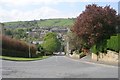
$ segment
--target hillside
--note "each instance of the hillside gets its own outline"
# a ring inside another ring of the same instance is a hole
[[[71,27],[73,24],[75,20],[75,18],[69,18],[67,19],[62,18],[58,19],[44,19],[29,21],[22,21],[12,22],[8,22],[4,23],[6,28],[24,28],[37,27]]]

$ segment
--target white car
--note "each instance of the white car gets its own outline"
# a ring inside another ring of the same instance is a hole
[[[65,52],[61,52],[60,54],[65,55]]]

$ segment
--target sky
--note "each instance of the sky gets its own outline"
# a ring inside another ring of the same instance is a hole
[[[103,0],[0,0],[0,22],[4,22],[19,21],[26,21],[35,20],[55,18],[75,18],[85,10],[85,6],[89,4],[97,4],[99,6],[103,6],[110,5],[111,7],[112,8],[116,10],[117,12],[118,10],[118,4],[119,0],[111,0],[107,1]]]

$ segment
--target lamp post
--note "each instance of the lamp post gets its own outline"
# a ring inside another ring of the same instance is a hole
[[[67,49],[67,54],[68,56],[70,52],[69,47],[69,38],[70,37],[66,36],[66,41],[67,41],[66,45]],[[67,27],[68,32],[67,33],[71,32],[70,31],[69,27],[68,29]]]
[[[30,40],[29,43],[29,59],[31,57],[30,48]]]
[[[28,41],[29,43],[29,50],[28,54],[29,58],[31,57],[30,48],[30,41]],[[30,34],[29,33],[31,32],[26,32],[30,38]]]

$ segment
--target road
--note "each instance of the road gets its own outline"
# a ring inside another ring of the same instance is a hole
[[[52,56],[54,57],[50,57],[46,59],[35,61],[23,62],[11,61],[3,60],[2,63],[2,77],[5,78],[118,78],[118,68],[116,67],[103,65],[93,64],[78,60],[74,60],[64,56]]]

